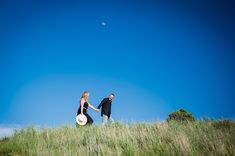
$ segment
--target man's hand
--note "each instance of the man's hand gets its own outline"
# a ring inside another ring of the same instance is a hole
[[[99,109],[96,109],[96,112],[99,112]]]

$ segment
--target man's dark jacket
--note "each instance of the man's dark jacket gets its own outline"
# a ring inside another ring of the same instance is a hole
[[[103,114],[108,116],[109,118],[111,113],[111,108],[112,100],[109,100],[109,98],[104,98],[101,102],[99,106],[98,107],[99,110],[102,106],[101,115],[102,117],[103,115]]]

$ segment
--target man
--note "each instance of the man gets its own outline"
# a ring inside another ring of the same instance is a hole
[[[102,106],[102,108],[101,113],[103,125],[104,125],[108,122],[113,123],[114,121],[112,117],[111,116],[111,107],[112,101],[114,97],[114,94],[112,93],[107,97],[109,98],[105,98],[103,99],[98,107],[99,110]]]

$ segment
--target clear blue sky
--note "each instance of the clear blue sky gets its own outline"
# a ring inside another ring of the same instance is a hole
[[[223,117],[234,118],[235,114],[235,34],[235,5],[229,1],[169,1],[165,2],[144,0],[140,1],[101,1],[97,2],[91,1],[5,1],[0,1],[0,124],[15,124],[58,125],[66,123],[74,123],[77,109],[79,105],[79,98],[84,90],[88,90],[90,94],[89,102],[98,107],[99,102],[111,92],[116,93],[116,98],[113,102],[113,116],[115,120],[136,121],[147,121],[164,120],[170,112],[183,108],[193,113],[197,118],[208,117],[219,118]],[[96,123],[100,123],[100,114],[88,109]],[[107,25],[102,25],[103,21]]]

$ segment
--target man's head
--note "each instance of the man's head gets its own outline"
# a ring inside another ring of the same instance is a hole
[[[112,93],[111,93],[108,98],[110,99],[108,100],[112,100],[114,98],[114,94]]]

